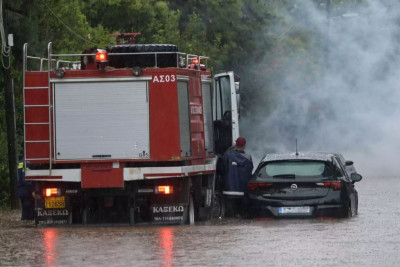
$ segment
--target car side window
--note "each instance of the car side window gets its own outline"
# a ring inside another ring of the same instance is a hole
[[[349,178],[342,163],[339,158],[335,157],[334,156],[334,160],[335,166],[336,166],[338,170],[337,175],[338,177],[343,178],[347,181],[349,181]]]

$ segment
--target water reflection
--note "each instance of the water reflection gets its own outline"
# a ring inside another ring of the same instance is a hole
[[[170,227],[164,227],[166,228],[161,228],[159,234],[159,242],[161,250],[162,256],[161,262],[161,266],[165,266],[168,267],[172,266],[173,258],[174,237],[174,229]]]
[[[44,249],[44,254],[46,261],[46,265],[55,266],[56,264],[55,258],[56,260],[57,256],[57,251],[56,246],[57,248],[58,239],[59,229],[51,228],[45,228],[47,229],[43,229],[43,240],[45,251]]]

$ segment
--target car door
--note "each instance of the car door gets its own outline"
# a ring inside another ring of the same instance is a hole
[[[353,215],[357,214],[358,206],[358,193],[355,189],[355,187],[351,180],[350,175],[347,171],[346,167],[345,166],[345,162],[343,162],[339,156],[335,156],[334,158],[337,166],[340,170],[343,176],[338,178],[342,180],[345,187],[346,192],[349,198],[349,200],[351,204],[351,211]]]

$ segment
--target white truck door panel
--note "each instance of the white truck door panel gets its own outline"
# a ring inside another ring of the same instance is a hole
[[[238,98],[239,91],[235,82],[235,76],[233,72],[226,72],[214,76],[214,84],[213,107],[213,112],[214,128],[216,144],[215,149],[218,154],[223,154],[229,147],[233,145],[235,140],[239,137],[239,107]]]

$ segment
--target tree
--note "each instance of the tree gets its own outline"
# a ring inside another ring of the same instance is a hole
[[[91,26],[94,27],[101,24],[109,33],[121,32],[119,33],[136,32],[142,33],[138,38],[141,43],[172,43],[179,40],[178,20],[180,15],[179,11],[170,10],[166,1],[142,0],[136,0],[132,1],[126,0],[111,1],[107,0],[88,1],[83,9]]]

